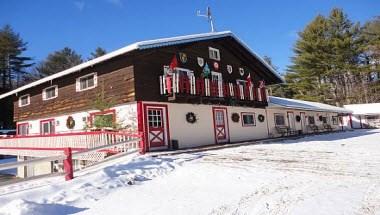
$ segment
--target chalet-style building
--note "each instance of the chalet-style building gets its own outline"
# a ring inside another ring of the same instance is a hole
[[[0,95],[0,99],[12,97],[14,105],[14,119],[17,123],[17,137],[24,138],[31,136],[45,137],[65,133],[72,133],[93,130],[101,125],[143,134],[145,151],[159,150],[171,148],[184,148],[217,143],[223,143],[252,140],[286,135],[298,133],[308,133],[323,129],[334,130],[343,129],[337,117],[351,113],[344,109],[330,106],[326,108],[306,104],[290,107],[273,104],[268,107],[269,97],[265,86],[284,82],[277,72],[230,31],[225,32],[207,33],[138,42],[66,70],[44,78],[4,94]],[[0,153],[11,153],[24,156],[43,156],[40,154],[14,153],[8,148],[2,151],[0,142]],[[281,99],[273,97],[274,101]]]

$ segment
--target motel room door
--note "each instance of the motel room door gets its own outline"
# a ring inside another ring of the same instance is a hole
[[[214,127],[215,139],[216,143],[224,143],[229,142],[229,135],[227,113],[227,109],[225,108],[213,108],[213,115]]]
[[[288,121],[289,125],[288,123],[289,127],[293,130],[296,130],[295,120],[294,113],[292,112],[287,112]]]
[[[300,114],[301,120],[302,131],[303,133],[307,133],[307,122],[305,112],[301,112]]]
[[[148,143],[150,148],[167,148],[169,139],[168,125],[167,112],[167,107],[165,106],[153,105],[148,105],[146,106],[145,107],[145,116],[146,134]]]

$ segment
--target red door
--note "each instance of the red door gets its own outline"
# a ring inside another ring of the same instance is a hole
[[[167,121],[166,116],[166,108],[164,107],[148,107],[150,106],[146,107],[146,117],[147,133],[147,137],[149,144],[150,147],[162,147],[167,146],[167,129],[166,125]]]
[[[228,126],[226,117],[227,113],[227,110],[224,108],[213,108],[214,126],[215,137],[216,143],[224,143],[229,141]]]

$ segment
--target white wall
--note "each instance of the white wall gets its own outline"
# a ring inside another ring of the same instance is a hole
[[[213,107],[220,107],[227,108],[227,117],[229,128],[230,141],[234,142],[250,140],[267,138],[268,136],[266,121],[260,123],[257,119],[258,115],[261,114],[265,116],[265,109],[242,107],[221,106],[215,105],[204,105],[168,103],[158,103],[146,102],[150,104],[164,104],[168,105],[170,139],[174,140],[178,140],[180,148],[184,148],[214,144],[215,142],[215,137],[213,119]],[[251,112],[255,113],[256,126],[244,127],[242,125],[241,112]],[[196,116],[197,120],[194,124],[186,122],[186,113],[193,112]],[[240,117],[239,122],[236,123],[231,120],[232,113],[238,113]]]
[[[90,114],[96,112],[100,112],[97,110],[90,110],[88,111],[80,112],[50,117],[27,121],[18,122],[18,124],[23,123],[29,123],[29,134],[40,134],[40,121],[48,119],[54,119],[55,123],[55,133],[62,133],[82,131],[85,130],[86,126],[89,122],[88,122]],[[132,131],[137,131],[137,103],[128,103],[111,108],[111,110],[115,110],[116,116],[116,122],[120,124],[124,129]],[[72,116],[75,121],[75,127],[72,129],[67,128],[66,123],[68,116]]]
[[[314,116],[315,124],[316,126],[321,127],[322,127],[323,123],[323,121],[319,121],[319,116],[327,117],[327,123],[330,124],[334,131],[335,130],[340,130],[341,128],[339,124],[334,125],[332,121],[332,116],[337,116],[337,113],[331,112],[326,112],[308,111],[291,109],[279,108],[268,108],[267,111],[268,125],[270,136],[276,137],[281,136],[276,130],[274,115],[278,113],[283,114],[285,118],[285,122],[286,126],[290,126],[289,125],[287,114],[289,112],[293,112],[294,114],[294,119],[295,119],[297,115],[301,117],[301,112],[304,112],[306,117],[310,116]],[[297,120],[295,120],[295,126],[296,130],[302,130],[302,125],[301,121],[297,122]],[[304,121],[306,122],[305,125],[308,125],[308,121],[307,117]],[[308,131],[309,133],[312,131]]]

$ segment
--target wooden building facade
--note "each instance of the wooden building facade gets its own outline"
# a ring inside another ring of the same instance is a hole
[[[233,142],[267,138],[270,134],[269,128],[271,123],[267,115],[268,95],[265,85],[281,83],[283,79],[261,58],[232,33],[228,31],[193,35],[138,42],[95,59],[32,83],[0,96],[0,98],[12,97],[14,105],[14,119],[17,123],[18,136],[38,135],[47,136],[52,134],[85,131],[96,129],[99,123],[111,127],[132,132],[141,132],[144,136],[144,150],[148,151],[173,147],[185,148],[208,144]]]

